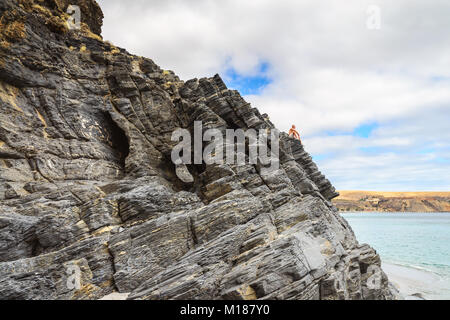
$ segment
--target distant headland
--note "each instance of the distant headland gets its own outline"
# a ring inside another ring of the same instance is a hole
[[[371,191],[339,191],[340,196],[333,200],[334,205],[341,211],[365,211],[388,212],[450,212],[450,192],[393,192]]]

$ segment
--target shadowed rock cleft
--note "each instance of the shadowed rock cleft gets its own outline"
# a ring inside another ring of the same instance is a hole
[[[103,114],[105,118],[104,125],[108,136],[107,138],[109,143],[114,150],[116,155],[119,160],[119,163],[125,171],[125,161],[130,152],[130,148],[128,138],[125,133],[124,130],[119,127],[112,119],[110,114],[107,112]]]

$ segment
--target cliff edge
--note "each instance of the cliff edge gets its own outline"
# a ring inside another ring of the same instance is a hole
[[[70,0],[81,9],[81,26],[74,30],[68,27],[67,0],[2,0],[0,7],[0,299],[97,299],[114,292],[131,292],[129,299],[394,299],[396,295],[380,265],[380,257],[370,246],[359,244],[349,226],[330,201],[338,193],[320,172],[300,143],[284,134],[280,135],[280,169],[266,174],[259,165],[222,165],[192,164],[185,167],[193,181],[181,182],[171,160],[172,134],[178,127],[193,131],[194,121],[202,121],[205,128],[227,129],[232,128],[274,130],[272,123],[244,100],[237,91],[227,89],[220,76],[182,81],[171,71],[162,70],[150,59],[135,56],[102,40],[100,36],[103,14],[94,0]]]
[[[334,204],[340,211],[354,211],[361,212],[365,211],[372,212],[450,212],[450,192],[390,192],[368,191],[339,191],[340,196],[332,200]]]

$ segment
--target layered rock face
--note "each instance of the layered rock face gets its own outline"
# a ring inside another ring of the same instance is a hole
[[[80,30],[68,30],[66,22],[67,1],[49,0],[1,0],[0,9],[0,299],[97,299],[113,292],[131,292],[129,299],[393,299],[395,294],[380,266],[380,258],[372,248],[358,243],[351,229],[330,202],[337,194],[331,184],[320,172],[300,143],[284,134],[280,136],[280,169],[264,174],[259,165],[188,165],[184,168],[193,181],[186,183],[179,179],[170,157],[175,142],[171,141],[172,132],[180,127],[193,131],[193,121],[202,121],[204,128],[233,128],[274,130],[272,123],[244,100],[237,91],[228,90],[219,76],[182,81],[171,71],[162,70],[150,59],[134,56],[103,41],[100,36],[102,13],[94,0],[71,0],[82,9],[82,21]]]

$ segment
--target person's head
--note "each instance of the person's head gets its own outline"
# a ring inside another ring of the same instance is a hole
[[[295,129],[297,127],[294,125],[292,125],[292,128]]]

